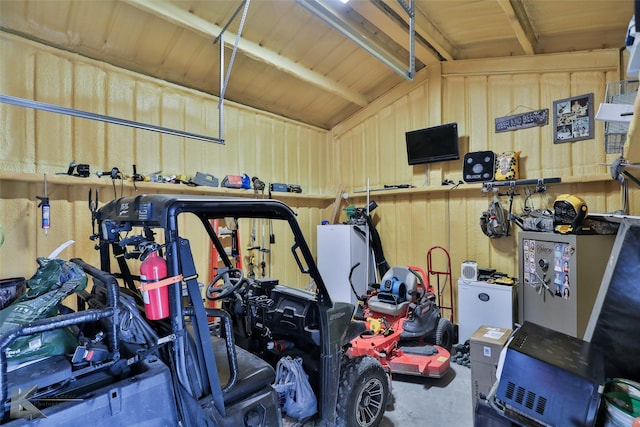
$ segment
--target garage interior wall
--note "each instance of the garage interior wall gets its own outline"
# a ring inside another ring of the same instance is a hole
[[[390,265],[415,265],[426,268],[426,253],[432,246],[442,246],[450,252],[454,286],[464,260],[473,259],[483,266],[517,276],[517,227],[509,238],[490,239],[483,234],[479,225],[480,216],[489,204],[490,194],[482,192],[478,184],[464,184],[456,188],[441,185],[445,178],[457,183],[462,177],[462,160],[414,166],[407,166],[404,136],[405,131],[454,122],[459,124],[461,158],[465,152],[488,150],[496,152],[520,151],[520,179],[531,179],[560,177],[564,183],[547,185],[547,192],[530,198],[535,208],[551,208],[557,195],[568,193],[579,195],[586,201],[590,212],[612,212],[621,209],[620,185],[612,180],[607,166],[618,154],[605,154],[603,122],[595,121],[594,139],[554,145],[552,132],[553,120],[551,114],[549,125],[510,132],[494,133],[494,118],[546,108],[551,111],[554,100],[593,92],[595,108],[604,101],[607,83],[621,80],[621,52],[613,49],[589,52],[446,62],[418,73],[414,83],[401,85],[366,110],[332,129],[332,165],[337,168],[346,188],[363,189],[368,179],[371,188],[379,188],[387,184],[413,184],[416,190],[377,193],[371,191],[370,196],[380,206],[373,212]],[[629,210],[631,214],[640,214],[640,191],[629,185]],[[522,213],[525,188],[518,188],[520,195],[515,198],[513,213]],[[362,192],[350,196],[354,204],[366,204]],[[446,260],[433,259],[434,266],[441,270],[446,267]],[[503,207],[508,208],[508,197],[500,197]]]
[[[128,175],[133,174],[132,165],[136,163],[138,173],[147,174],[161,171],[163,175],[182,174],[193,175],[198,171],[212,174],[221,180],[227,174],[258,176],[266,182],[300,183],[306,193],[321,194],[327,191],[323,170],[328,154],[327,131],[225,101],[225,145],[183,138],[15,106],[0,104],[2,134],[0,146],[0,222],[6,231],[5,243],[0,249],[0,271],[2,277],[28,276],[35,272],[37,257],[48,255],[61,243],[73,238],[76,243],[60,255],[65,258],[79,257],[98,266],[98,254],[89,238],[92,232],[88,198],[89,188],[99,188],[101,204],[115,198],[111,178],[95,176],[94,171],[109,171],[115,166]],[[210,136],[218,137],[218,98],[127,71],[1,32],[0,93],[13,96]],[[336,196],[326,197],[287,197],[286,202],[296,209],[305,235],[315,237],[315,225],[321,222],[323,212]],[[37,196],[44,196],[43,173],[47,173],[48,195],[51,200],[51,227],[46,237],[41,227]],[[139,184],[137,193],[150,192],[208,193],[201,187],[189,187],[183,184]],[[92,176],[88,178],[57,176],[57,172],[65,172],[72,160],[90,164]],[[199,272],[205,272],[208,265],[209,249],[204,237],[200,242],[191,242],[194,254],[200,254],[196,266]],[[137,194],[132,185],[117,180],[114,187],[118,196]],[[227,190],[228,194],[254,197],[253,191]],[[249,230],[241,235],[242,246],[248,246]],[[275,251],[286,251],[285,245],[275,245]]]
[[[92,227],[87,202],[88,189],[99,187],[102,204],[114,197],[109,178],[75,178],[55,176],[72,161],[90,164],[92,172],[116,167],[131,175],[133,163],[145,175],[160,170],[165,174],[205,172],[220,178],[227,174],[248,174],[268,181],[301,184],[303,195],[277,195],[298,212],[298,218],[314,252],[317,224],[330,216],[338,187],[342,184],[348,196],[341,205],[365,206],[367,181],[373,190],[388,184],[413,184],[415,189],[370,193],[379,206],[373,213],[388,262],[392,265],[415,265],[426,269],[426,250],[437,245],[449,250],[455,289],[460,263],[469,258],[513,276],[517,274],[516,229],[510,237],[490,240],[480,230],[479,219],[489,200],[479,184],[441,186],[443,179],[462,180],[462,161],[416,166],[407,166],[403,132],[455,121],[459,124],[461,156],[468,151],[521,151],[520,178],[562,178],[563,183],[547,185],[547,193],[531,197],[535,208],[550,208],[557,195],[570,192],[584,198],[591,212],[611,212],[621,208],[620,185],[611,179],[608,168],[599,164],[612,162],[618,155],[605,155],[603,123],[595,121],[595,139],[553,145],[552,118],[547,126],[495,134],[493,119],[534,109],[551,108],[554,100],[593,92],[596,107],[605,97],[606,83],[621,80],[621,54],[617,49],[578,53],[449,62],[420,71],[412,83],[403,83],[356,115],[327,131],[229,102],[225,102],[225,146],[0,104],[2,134],[0,148],[0,222],[6,230],[6,240],[0,251],[0,270],[3,277],[28,275],[35,270],[35,257],[47,255],[63,241],[73,239],[77,242],[61,256],[80,257],[94,264],[98,259],[89,237]],[[0,93],[212,136],[218,136],[217,98],[0,32],[2,53],[1,70]],[[36,197],[43,194],[42,174],[47,172],[53,224],[46,237],[41,229]],[[253,191],[213,190],[166,184],[145,184],[140,192],[194,192],[253,196]],[[206,268],[208,260],[207,242],[192,242],[199,272]],[[630,185],[629,214],[640,215],[639,191]],[[522,194],[514,201],[514,212],[522,212]],[[122,187],[125,195],[136,193],[129,182]],[[293,266],[283,266],[282,280]],[[436,258],[433,263],[440,268],[444,260]],[[347,219],[342,211],[340,221]]]

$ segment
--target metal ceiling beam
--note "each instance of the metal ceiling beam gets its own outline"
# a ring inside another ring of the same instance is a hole
[[[246,19],[250,0],[243,0],[243,1],[231,18],[214,41],[214,45],[220,40],[220,60],[220,69],[219,76],[220,86],[219,93],[220,93],[218,105],[219,113],[219,120],[220,138],[223,138],[224,132],[224,97],[234,61],[241,35]],[[241,9],[244,9],[229,62],[228,70],[225,77],[224,64],[225,60],[224,41],[224,33],[230,24]]]
[[[368,101],[365,96],[337,83],[333,80],[302,66],[274,52],[245,39],[241,39],[238,44],[238,49],[250,57],[268,64],[296,78],[318,87],[339,97],[362,107],[368,105]],[[152,15],[173,23],[191,31],[213,40],[222,32],[223,28],[192,14],[165,0],[152,1],[136,0],[123,0],[128,4]],[[227,39],[233,39],[235,35],[226,30]]]
[[[402,46],[406,44],[407,33],[405,28],[401,27],[390,15],[372,2],[355,1],[348,4],[351,8],[382,31],[395,42]],[[416,39],[415,48],[415,54],[416,58],[426,65],[433,64],[440,61],[439,56],[427,47],[420,43]]]
[[[505,13],[510,23],[521,46],[527,55],[531,55],[535,54],[537,39],[522,3],[520,0],[497,0],[499,4]]]
[[[406,10],[402,7],[403,15],[409,15],[410,21],[409,41],[410,47],[409,57],[410,65],[406,66],[398,59],[382,48],[367,35],[362,33],[349,22],[341,11],[330,6],[325,1],[319,0],[296,0],[296,2],[337,31],[363,49],[372,55],[395,72],[411,82],[415,73],[414,51],[413,0]]]
[[[425,16],[416,5],[414,13],[415,13],[415,28],[416,34],[423,38],[442,58],[449,61],[454,60],[457,54],[457,50]],[[379,0],[395,12],[404,19],[406,15],[402,6],[398,4],[397,0]]]

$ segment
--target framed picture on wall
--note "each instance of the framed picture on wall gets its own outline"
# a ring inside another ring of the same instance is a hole
[[[553,102],[554,128],[554,144],[590,139],[594,137],[594,118],[593,93],[582,95],[559,100]]]

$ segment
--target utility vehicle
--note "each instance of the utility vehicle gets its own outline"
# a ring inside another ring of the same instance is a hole
[[[284,356],[300,357],[317,401],[317,413],[308,420],[310,425],[360,427],[379,425],[391,394],[391,379],[378,360],[369,356],[349,356],[347,351],[356,333],[352,319],[354,305],[332,301],[294,214],[287,205],[277,200],[183,195],[141,195],[116,199],[93,211],[96,228],[92,237],[100,254],[100,267],[91,266],[80,259],[73,259],[92,279],[92,285],[78,294],[77,310],[26,324],[0,337],[0,401],[3,405],[2,422],[11,425],[113,426],[120,425],[166,426],[283,426],[282,396],[273,386],[277,361]],[[277,241],[270,249],[271,277],[252,277],[235,265],[213,223],[215,219],[250,229],[253,219],[267,221]],[[4,352],[17,338],[56,328],[72,328],[79,342],[75,353],[54,355],[16,368]],[[215,277],[207,281],[210,244],[215,247],[221,262]],[[20,418],[27,413],[34,419]]]

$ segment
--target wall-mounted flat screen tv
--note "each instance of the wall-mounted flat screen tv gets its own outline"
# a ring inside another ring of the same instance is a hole
[[[444,161],[452,160],[456,160],[460,158],[459,154],[458,133],[457,123],[450,123],[433,127],[405,132],[406,140],[407,156],[409,165],[413,165]]]

